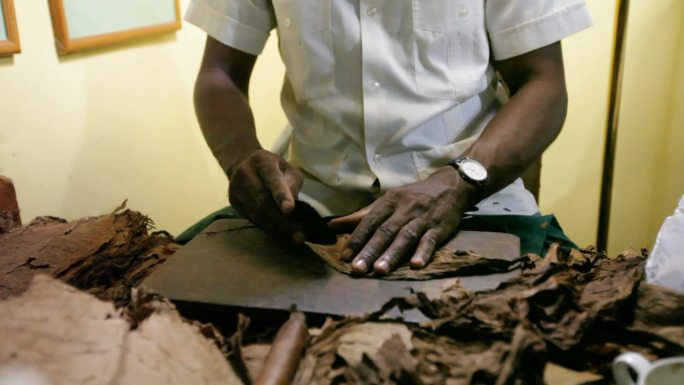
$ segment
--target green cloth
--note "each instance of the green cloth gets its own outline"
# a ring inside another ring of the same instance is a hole
[[[519,236],[521,243],[521,255],[531,253],[544,256],[552,243],[559,243],[561,250],[568,252],[571,249],[578,249],[577,245],[569,239],[562,229],[554,215],[541,215],[537,214],[532,216],[520,215],[473,215],[472,217],[464,218],[461,223],[460,229],[467,230],[502,232],[513,234]]]
[[[225,219],[242,219],[243,217],[240,213],[231,206],[226,207],[214,212],[205,217],[184,231],[175,238],[175,241],[180,244],[186,244],[216,220]]]
[[[573,248],[578,248],[564,233],[554,215],[534,215],[530,216],[518,215],[475,215],[462,219],[460,229],[467,230],[502,232],[517,235],[521,241],[521,255],[531,253],[544,256],[550,245],[554,243],[559,243],[562,250],[568,251]],[[176,242],[183,244],[188,242],[216,220],[223,219],[239,219],[243,216],[233,208],[228,206],[205,217],[176,237]]]

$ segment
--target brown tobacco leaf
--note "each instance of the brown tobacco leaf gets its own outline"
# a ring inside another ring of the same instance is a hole
[[[592,250],[563,254],[556,250],[534,268],[490,291],[469,293],[459,290],[448,290],[440,299],[431,299],[420,293],[391,301],[381,311],[366,318],[327,322],[308,349],[298,374],[296,384],[346,384],[367,383],[390,384],[445,384],[460,385],[491,384],[501,385],[542,384],[545,365],[549,362],[578,371],[605,373],[614,357],[625,350],[634,350],[655,358],[684,354],[684,294],[643,283],[645,254],[627,253],[616,258],[609,258]],[[385,325],[389,330],[394,323],[376,324],[384,311],[395,306],[404,309],[418,308],[432,320],[422,325],[409,327],[412,336],[410,345],[401,339],[402,347],[393,335],[364,325]],[[349,354],[345,351],[357,351],[362,353]]]
[[[550,363],[548,363],[544,371],[544,380],[546,385],[572,385],[589,384],[602,383],[597,381],[601,380],[602,376],[588,372],[579,372]]]
[[[346,381],[351,384],[393,384],[397,383],[408,384],[417,384],[421,382],[416,376],[416,371],[417,361],[411,354],[399,335],[394,334],[385,341],[380,347],[375,354],[369,355],[364,353],[359,364],[352,366],[348,366],[344,374]]]
[[[501,369],[504,356],[510,351],[507,342],[494,340],[461,341],[451,336],[420,331],[415,333],[413,341],[416,348],[414,352],[418,362],[417,370],[422,384],[443,384],[448,380],[450,384],[458,385],[465,384],[488,383],[493,384],[497,377],[497,374]]]
[[[432,261],[425,268],[418,270],[412,269],[407,262],[388,274],[383,275],[378,277],[389,280],[421,280],[467,274],[482,274],[506,272],[516,268],[525,258],[509,260],[481,256],[471,251],[453,250],[443,247],[436,252]],[[306,244],[332,268],[347,275],[352,275],[351,265],[341,260],[341,255],[346,243],[350,236],[345,234],[338,236],[337,243],[330,245],[324,245],[313,243]]]
[[[350,365],[355,366],[360,364],[364,355],[373,357],[378,354],[384,344],[391,338],[399,338],[401,344],[410,350],[414,347],[411,341],[413,334],[405,324],[392,322],[365,322],[356,324],[347,330],[339,339],[340,344],[337,349],[337,354],[342,358]]]
[[[23,366],[42,374],[50,383],[87,385],[108,384],[177,384],[234,385],[241,384],[213,342],[203,337],[197,326],[184,322],[170,304],[152,304],[152,310],[134,326],[109,304],[44,275],[37,275],[24,295],[0,302],[0,365]]]
[[[406,354],[414,347],[411,341],[412,333],[406,324],[395,322],[386,322],[370,321],[366,319],[346,319],[338,321],[328,319],[320,330],[310,330],[314,337],[303,358],[293,384],[297,385],[343,383],[356,383],[357,376],[368,374],[369,367],[376,367],[383,371],[385,377],[393,373],[396,374],[413,365],[411,356]],[[396,352],[387,353],[396,349]]]
[[[236,331],[228,340],[228,345],[229,345],[227,357],[228,361],[236,374],[244,384],[251,384],[258,373],[252,373],[249,369],[246,361],[243,355],[243,347],[242,343],[243,337],[250,324],[250,319],[242,314],[238,314],[238,322]],[[263,365],[263,361],[261,361],[259,366]]]
[[[660,327],[664,325],[680,326],[684,326],[684,292],[657,285],[642,283],[639,288],[636,305],[635,321],[634,326],[646,328],[653,327]]]
[[[57,218],[47,217],[38,218],[25,227],[16,228],[5,234],[0,234],[0,299],[19,294],[26,289],[33,276],[37,273],[47,274],[93,294],[99,298],[113,301],[119,306],[126,304],[129,298],[130,288],[136,286],[177,249],[170,236],[163,234],[149,234],[150,220],[145,216],[132,210],[119,210],[111,214],[68,222]]]
[[[447,296],[432,302],[420,296],[422,310],[435,320],[433,326],[448,328],[456,333],[467,333],[471,335],[500,335],[510,337],[517,324],[528,321],[549,342],[562,349],[567,349],[582,340],[598,319],[603,322],[628,322],[628,317],[621,321],[616,318],[633,307],[630,301],[643,275],[643,258],[635,258],[616,261],[601,260],[589,271],[576,270],[563,263],[551,264],[508,281],[495,290],[478,293],[467,300]]]
[[[321,385],[333,383],[334,379],[340,377],[345,369],[344,367],[334,366],[338,357],[338,349],[342,343],[341,338],[350,331],[357,322],[347,320],[335,321],[328,319],[319,331],[313,333],[315,336],[306,351],[294,380],[293,385]]]
[[[248,371],[248,378],[256,378],[262,370],[263,364],[270,350],[271,344],[253,344],[242,347],[241,348],[241,356],[247,371]]]
[[[636,339],[642,339],[650,340],[655,350],[650,352],[654,356],[666,354],[671,355],[682,354],[678,347],[684,346],[684,292],[671,289],[667,287],[642,283],[639,288],[636,302],[635,319],[630,331],[634,333]]]

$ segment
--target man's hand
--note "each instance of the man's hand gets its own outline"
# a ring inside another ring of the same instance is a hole
[[[348,242],[342,256],[343,261],[352,262],[353,272],[361,274],[366,273],[371,266],[378,273],[387,273],[397,267],[399,263],[409,258],[411,268],[421,268],[427,265],[437,248],[441,244],[457,231],[463,213],[475,203],[477,189],[461,179],[454,167],[446,166],[438,170],[427,179],[389,191],[370,206],[344,217],[338,218],[331,222],[332,228],[342,228],[354,223],[358,223]]]
[[[290,214],[295,206],[295,201],[303,182],[302,176],[299,172],[283,159],[270,152],[261,149],[253,152],[235,167],[230,174],[229,195],[230,202],[241,214],[274,237],[289,240],[295,243],[303,243],[306,237],[302,228]]]
[[[230,180],[229,197],[231,204],[248,219],[275,237],[302,243],[305,239],[305,233],[290,214],[294,210],[295,200],[303,182],[302,176],[283,159],[262,149],[257,139],[252,112],[248,102],[249,80],[256,60],[256,56],[228,46],[208,36],[200,71],[195,86],[195,107],[202,132],[214,155]]]
[[[476,197],[475,187],[460,179],[458,172],[449,166],[441,168],[427,179],[389,192],[369,207],[351,215],[333,221],[332,225],[336,228],[357,224],[342,258],[352,262],[353,272],[364,273],[372,266],[375,271],[385,273],[396,267],[400,261],[410,257],[411,267],[420,268],[427,264],[438,246],[457,230],[462,214],[480,199],[492,194],[514,181],[543,151],[555,138],[563,124],[567,103],[560,42],[518,56],[497,62],[495,66],[500,72],[511,92],[511,100],[499,110],[472,147],[462,154],[477,160],[487,168],[490,177],[482,195]]]

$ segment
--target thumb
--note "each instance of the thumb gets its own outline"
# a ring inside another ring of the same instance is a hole
[[[290,193],[288,197],[280,202],[281,210],[286,213],[291,212],[294,208],[296,200],[303,184],[303,177],[298,171],[291,167],[288,167],[281,171],[282,173],[283,179],[286,186]]]
[[[362,221],[365,216],[369,214],[371,210],[373,205],[369,205],[352,213],[345,216],[339,217],[333,219],[329,222],[330,228],[334,231],[338,233],[348,233],[352,232],[355,227]]]

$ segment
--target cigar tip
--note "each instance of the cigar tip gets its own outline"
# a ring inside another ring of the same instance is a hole
[[[298,321],[304,321],[305,323],[306,319],[305,315],[303,312],[294,310],[290,314],[290,319]]]

